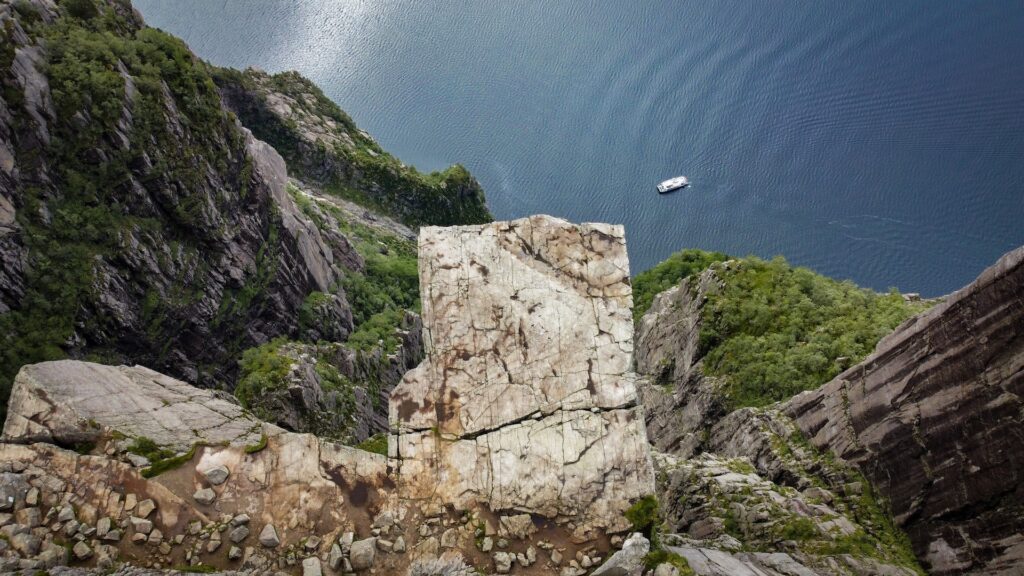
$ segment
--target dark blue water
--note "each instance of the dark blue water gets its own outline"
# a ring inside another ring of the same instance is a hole
[[[295,68],[315,81],[387,149],[423,170],[462,162],[481,180],[496,217],[509,218],[542,212],[577,221],[624,222],[634,271],[643,270],[684,246],[716,249],[739,255],[785,255],[790,261],[879,289],[893,286],[934,296],[961,287],[1005,251],[1024,243],[1024,2],[922,0],[833,2],[567,0],[526,2],[337,0],[287,1],[134,0],[148,22],[184,38],[200,56],[217,64],[277,71]],[[674,195],[658,196],[656,182],[680,174],[688,175],[695,185]]]

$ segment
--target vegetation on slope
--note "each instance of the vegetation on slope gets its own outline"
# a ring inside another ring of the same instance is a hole
[[[272,75],[251,69],[243,71],[210,67],[215,79],[243,124],[281,153],[293,175],[320,184],[326,191],[393,217],[407,224],[448,225],[482,223],[492,220],[479,184],[462,165],[455,165],[445,170],[424,174],[386,152],[312,82],[296,72],[284,72]],[[268,101],[271,96],[276,100],[273,105]]]
[[[716,271],[725,284],[723,290],[710,292],[704,307],[700,341],[706,374],[727,378],[731,401],[737,406],[759,406],[786,399],[802,391],[816,388],[868,355],[880,339],[908,318],[928,307],[927,303],[907,301],[894,289],[884,295],[859,287],[851,282],[831,279],[804,268],[790,266],[781,256],[768,261],[749,256],[728,267],[717,266]]]
[[[632,281],[634,305],[634,319],[637,323],[649,309],[656,295],[678,284],[684,279],[704,271],[713,263],[729,259],[729,255],[719,252],[710,252],[694,249],[687,249],[673,254],[668,258],[650,269],[640,273]]]
[[[768,405],[823,384],[868,355],[879,340],[908,318],[930,306],[928,302],[907,302],[895,289],[883,295],[857,286],[851,282],[831,279],[804,268],[791,266],[781,257],[766,261],[756,257],[734,259],[723,265],[729,257],[720,253],[686,250],[641,274],[634,280],[634,294],[637,319],[649,308],[655,294],[712,266],[724,286],[719,290],[709,290],[703,309],[700,345],[705,374],[725,378],[733,407]]]
[[[316,200],[291,185],[288,190],[302,211],[323,230],[340,232],[345,235],[364,259],[365,265],[363,272],[350,272],[342,283],[352,312],[355,328],[345,343],[351,348],[366,352],[382,344],[385,352],[393,352],[399,343],[395,333],[402,323],[405,310],[419,311],[420,305],[416,247],[415,243],[354,221],[330,201]]]
[[[64,357],[82,314],[97,295],[97,261],[122,253],[127,232],[152,233],[179,240],[180,258],[189,259],[194,241],[186,232],[195,225],[203,206],[199,194],[191,195],[189,183],[201,181],[206,175],[195,167],[205,161],[215,164],[226,173],[242,143],[203,65],[195,59],[183,42],[158,30],[136,27],[116,4],[101,5],[89,0],[62,1],[62,18],[46,26],[28,3],[18,4],[19,20],[31,35],[45,41],[46,70],[57,116],[49,125],[50,140],[39,149],[17,151],[22,174],[46,170],[55,190],[22,184],[18,191],[23,203],[16,215],[30,256],[25,277],[26,291],[18,308],[0,317],[0,393],[5,403],[13,377],[22,365]],[[153,161],[152,174],[184,184],[174,211],[161,218],[133,214],[126,205],[126,185],[137,166]],[[153,318],[168,318],[178,306],[191,302],[203,276],[201,271],[182,284],[176,298],[146,302]],[[15,130],[32,126],[20,106],[23,96],[12,75],[0,76]],[[123,65],[135,88],[127,134],[131,144],[125,148],[115,145],[125,103],[126,80],[118,68]],[[187,143],[171,132],[164,114],[171,97],[183,123],[191,129]],[[90,359],[104,360],[104,352],[94,349]],[[174,331],[174,326],[157,326],[159,332]],[[3,45],[12,45],[6,29]],[[89,320],[102,324],[103,317]]]

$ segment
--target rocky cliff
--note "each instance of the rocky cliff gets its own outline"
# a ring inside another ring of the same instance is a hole
[[[427,359],[406,377],[390,400],[393,427],[388,458],[263,423],[226,393],[200,390],[144,367],[114,367],[68,360],[28,365],[18,373],[0,447],[0,527],[9,540],[0,539],[0,568],[37,570],[65,563],[109,568],[119,561],[155,568],[184,565],[264,572],[423,574],[468,574],[472,567],[501,574],[615,574],[614,566],[642,566],[647,541],[638,535],[627,540],[629,506],[654,491],[653,475],[632,369],[631,297],[622,227],[595,224],[576,226],[547,216],[481,226],[424,229],[419,243]]]
[[[321,92],[317,86],[297,73],[287,72],[271,75],[251,68],[243,72],[227,69],[214,69],[213,74],[226,102],[245,126],[250,127],[258,137],[272,144],[286,159],[293,174],[320,185],[332,193],[367,203],[408,224],[456,225],[489,222],[492,218],[487,208],[480,184],[461,166],[457,165],[440,172],[425,174],[403,164],[385,151],[364,131],[358,129],[352,120]]]
[[[423,228],[420,237],[420,270],[427,358],[395,388],[390,401],[391,427],[399,432],[391,440],[388,454],[397,460],[403,488],[414,498],[471,507],[481,501],[492,511],[514,510],[571,526],[577,540],[595,539],[606,530],[619,533],[629,527],[623,513],[631,502],[654,490],[641,410],[636,407],[636,376],[632,371],[631,289],[622,227],[594,224],[577,226],[549,217],[537,216],[526,219],[473,227]]]
[[[663,538],[666,548],[686,558],[695,573],[704,576],[741,574],[862,575],[919,574],[917,564],[899,529],[894,527],[870,486],[855,469],[833,461],[828,454],[807,445],[796,426],[775,408],[737,408],[725,376],[707,376],[704,366],[707,349],[701,347],[701,334],[711,294],[722,293],[741,261],[724,261],[685,279],[676,286],[658,294],[637,327],[636,367],[641,375],[640,398],[645,409],[648,437],[655,450],[659,498],[669,534]]]
[[[325,236],[303,216],[286,190],[287,172],[280,155],[232,121],[202,67],[181,42],[145,27],[132,11],[115,2],[75,15],[46,1],[0,4],[5,61],[0,62],[0,139],[3,149],[4,262],[0,292],[5,378],[10,378],[20,361],[66,355],[140,361],[207,386],[223,382],[234,372],[234,357],[246,346],[297,329],[297,311],[308,294],[317,291],[332,294],[336,335],[342,337],[352,328],[344,293],[336,289],[353,250],[342,238]]]
[[[180,40],[146,26],[126,2],[86,0],[60,2],[0,2],[0,315],[0,396],[5,397],[20,365],[69,356],[111,363],[141,363],[203,387],[232,389],[243,379],[262,393],[261,414],[292,428],[355,441],[386,428],[386,395],[408,367],[419,361],[418,319],[406,316],[416,305],[414,231],[372,211],[385,208],[411,222],[476,222],[490,219],[478,184],[461,168],[438,175],[420,175],[384,152],[312,84],[292,73],[274,77],[214,68],[198,60]],[[270,375],[238,367],[244,352],[281,337],[297,347],[336,344],[330,353],[314,353],[322,370]],[[360,205],[289,178],[289,171],[348,192]],[[252,135],[249,128],[270,139],[286,156]],[[322,170],[313,169],[314,157],[328,162]]]
[[[945,302],[906,323],[880,342],[872,355],[819,389],[796,397],[782,408],[807,435],[811,443],[857,465],[889,501],[897,521],[906,529],[920,558],[933,574],[1015,574],[1024,566],[1024,455],[1024,402],[1024,247],[1002,257],[974,282],[947,298]]]

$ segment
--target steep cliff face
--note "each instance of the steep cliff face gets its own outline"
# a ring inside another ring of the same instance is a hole
[[[342,339],[353,326],[343,290],[337,289],[354,252],[343,238],[324,234],[306,218],[286,191],[287,176],[284,161],[270,146],[254,138],[222,108],[217,91],[204,68],[179,40],[144,26],[127,4],[79,2],[63,7],[43,1],[0,4],[4,59],[0,63],[0,236],[0,332],[4,351],[0,372],[6,388],[21,363],[67,355],[143,363],[208,387],[230,381],[241,349],[298,330],[298,310],[311,292],[328,293],[333,336]]]
[[[1016,574],[1024,563],[1024,452],[1024,401],[1024,247],[1005,255],[975,281],[933,309],[909,321],[879,343],[873,354],[818,390],[797,396],[783,407],[816,446],[829,449],[843,459],[856,464],[888,499],[897,520],[908,531],[918,555],[933,574]]]
[[[504,574],[618,575],[623,564],[641,570],[646,550],[638,534],[625,542],[630,505],[654,491],[654,477],[630,368],[632,348],[631,296],[622,227],[599,224],[574,225],[548,216],[482,226],[424,230],[420,245],[428,358],[406,377],[391,399],[390,457],[349,448],[262,422],[224,393],[201,390],[143,367],[107,366],[68,360],[27,365],[18,374],[0,449],[0,521],[16,546],[0,552],[0,570],[38,569],[63,563],[108,568],[118,561],[149,566],[189,565],[263,572],[317,573],[431,574],[427,567],[448,564]],[[309,365],[300,356],[290,365],[300,370]]]
[[[735,284],[747,284],[737,277],[751,272],[743,260],[724,260],[656,295],[637,327],[636,371],[647,377],[640,381],[640,398],[645,409],[648,436],[655,450],[659,497],[667,524],[666,547],[686,558],[696,573],[702,576],[737,574],[843,574],[847,575],[916,574],[920,571],[902,532],[892,524],[872,488],[854,468],[834,461],[828,453],[807,445],[795,423],[772,406],[737,408],[735,371],[712,377],[705,372],[709,354],[706,322],[718,311],[730,309],[722,298],[736,298]],[[779,266],[780,279],[758,285],[783,292],[793,271]],[[809,282],[798,282],[813,294],[838,283],[813,276]],[[779,294],[754,294],[744,290],[743,295],[779,306]],[[819,322],[813,313],[795,320],[802,323]],[[744,328],[735,318],[729,322],[737,333]],[[773,352],[774,361],[784,366],[787,360]],[[757,345],[743,334],[752,349]],[[764,315],[754,313],[751,323]]]
[[[274,75],[251,69],[242,72],[216,68],[214,75],[228,105],[258,137],[272,144],[286,159],[293,174],[322,186],[329,192],[370,204],[408,224],[454,225],[490,222],[492,218],[487,208],[480,184],[461,166],[457,165],[440,172],[425,174],[403,164],[386,152],[365,132],[357,128],[353,121],[322,93],[312,82],[295,72],[286,72]]]
[[[438,175],[420,175],[386,154],[312,84],[293,73],[275,76],[213,68],[195,58],[181,41],[147,26],[125,1],[80,0],[61,2],[0,2],[0,294],[0,397],[5,398],[15,374],[22,364],[64,357],[143,364],[202,386],[230,389],[254,371],[238,368],[243,353],[282,337],[295,349],[334,347],[319,373],[295,354],[292,374],[256,374],[246,383],[259,394],[261,415],[290,427],[354,441],[386,428],[386,395],[408,367],[421,359],[416,310],[415,231],[366,207],[385,208],[413,223],[490,220],[479,185],[460,167]],[[288,171],[312,178],[362,205],[288,178]],[[271,138],[287,158],[243,127],[225,101],[262,137]]]
[[[388,453],[399,462],[403,488],[414,498],[471,508],[475,501],[487,502],[492,510],[516,510],[574,525],[577,539],[595,539],[602,528],[616,533],[629,527],[622,513],[635,500],[654,491],[641,411],[636,407],[636,376],[632,371],[631,289],[622,227],[597,224],[573,225],[551,217],[537,216],[526,219],[481,226],[421,229],[420,266],[427,359],[408,373],[390,397],[390,419],[398,434],[392,437]]]

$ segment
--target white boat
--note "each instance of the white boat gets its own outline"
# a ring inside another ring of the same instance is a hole
[[[657,185],[658,192],[662,194],[670,192],[687,187],[690,184],[686,176],[679,176],[664,181]]]

